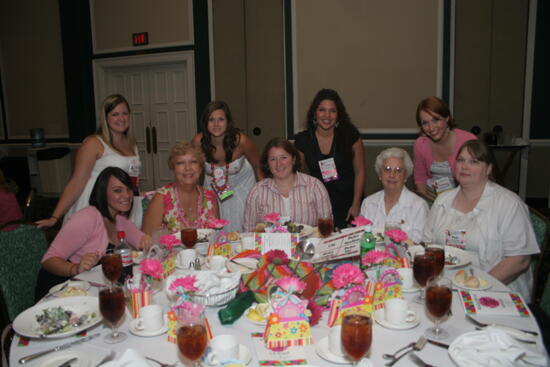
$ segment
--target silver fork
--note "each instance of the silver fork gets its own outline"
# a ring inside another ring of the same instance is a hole
[[[146,356],[145,358],[154,362],[158,364],[162,367],[174,367],[176,366],[178,362],[174,362],[173,364],[169,364],[163,363],[155,359]]]
[[[383,358],[385,359],[394,360],[399,353],[404,350],[408,348],[412,348],[416,343],[416,341],[410,343],[394,352],[393,354],[383,354]]]
[[[412,351],[418,351],[422,350],[425,345],[427,341],[427,340],[424,336],[420,336],[419,338],[413,346],[412,349],[407,350],[396,358],[386,364],[386,366],[392,366],[399,361],[399,360]]]

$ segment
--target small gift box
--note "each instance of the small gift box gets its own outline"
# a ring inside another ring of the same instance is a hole
[[[214,237],[210,244],[208,248],[208,256],[214,256],[218,255],[223,256],[229,258],[233,256],[233,252],[231,243],[227,240],[227,233],[223,231],[219,231]]]
[[[162,267],[162,273],[158,279],[165,279],[175,271],[175,256],[174,247],[181,244],[181,243],[174,234],[165,234],[160,236],[159,241],[160,245],[153,245],[149,251],[147,258],[157,260],[161,263]]]
[[[128,305],[133,317],[135,318],[139,317],[139,313],[141,308],[152,304],[152,293],[150,285],[143,281],[143,282],[136,278],[134,283],[134,278],[129,278],[126,283],[126,286],[128,290]]]

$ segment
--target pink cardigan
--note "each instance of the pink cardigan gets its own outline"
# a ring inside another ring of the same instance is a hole
[[[69,220],[65,223],[45,254],[42,259],[42,262],[52,257],[57,257],[68,260],[74,264],[79,264],[82,256],[88,253],[97,253],[104,254],[109,242],[108,236],[101,213],[93,206],[88,206],[73,214]],[[138,248],[141,239],[144,234],[127,218],[120,215],[116,217],[116,228],[121,231],[125,231],[128,243]]]
[[[431,166],[434,161],[430,142],[432,141],[427,136],[421,136],[415,141],[414,148],[414,178],[416,184],[425,184],[428,178],[431,178]],[[471,133],[457,128],[452,129],[456,136],[456,142],[451,154],[447,160],[451,167],[451,171],[454,173],[456,158],[459,149],[466,141],[478,139],[477,137]]]

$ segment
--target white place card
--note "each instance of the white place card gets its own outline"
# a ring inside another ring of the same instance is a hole
[[[289,258],[294,256],[295,249],[299,239],[299,235],[292,233],[255,233],[255,244],[256,248],[262,255],[272,250],[281,250],[285,252]]]
[[[315,245],[315,254],[311,261],[311,262],[316,263],[352,257],[360,255],[360,241],[364,230],[363,226],[358,228],[354,228],[346,229],[339,233],[334,234],[328,238],[322,239],[319,243]]]

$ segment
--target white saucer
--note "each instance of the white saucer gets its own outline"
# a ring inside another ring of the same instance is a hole
[[[248,317],[248,311],[251,307],[252,308],[256,306],[254,305],[250,307],[245,311],[244,315],[247,321],[253,324],[254,324],[265,327],[267,323],[267,318],[261,321],[255,320]]]
[[[416,327],[420,322],[420,318],[416,312],[411,310],[414,313],[415,317],[414,321],[404,323],[399,325],[391,323],[385,320],[384,313],[384,309],[380,309],[375,311],[375,319],[377,323],[384,327],[389,329],[400,330],[410,329]]]
[[[488,280],[481,278],[478,277],[480,284],[480,286],[476,288],[472,287],[469,287],[458,281],[454,279],[452,279],[452,283],[456,286],[463,289],[470,290],[486,290],[492,287],[492,285]]]
[[[78,350],[68,350],[66,351],[61,351],[50,355],[42,361],[43,362],[37,366],[42,367],[57,367],[63,363],[73,358],[77,358],[77,360],[71,363],[71,367],[89,367],[91,360],[88,354]]]
[[[165,314],[164,322],[163,326],[159,329],[155,331],[138,330],[136,327],[136,322],[137,320],[135,319],[131,321],[129,327],[129,331],[133,334],[137,336],[144,337],[151,337],[160,335],[166,333],[168,330],[168,320],[166,315]]]
[[[421,290],[421,288],[420,288],[415,285],[411,286],[413,287],[407,288],[402,287],[401,290],[404,293],[413,293]]]
[[[351,364],[351,360],[344,357],[333,354],[329,349],[328,340],[328,336],[323,338],[319,342],[315,344],[315,350],[318,355],[322,358],[330,362],[338,364]],[[360,367],[374,367],[368,358],[363,358],[360,363]]]

